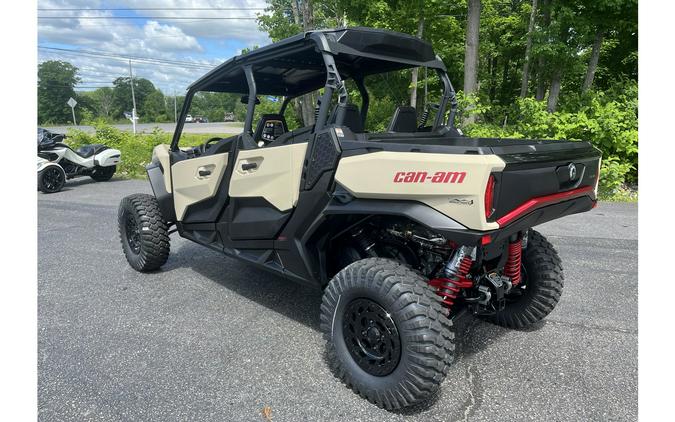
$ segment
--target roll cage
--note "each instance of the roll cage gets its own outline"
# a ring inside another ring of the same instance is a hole
[[[349,95],[345,85],[346,80],[353,79],[361,96],[361,120],[365,124],[369,103],[369,95],[364,83],[364,77],[369,75],[417,67],[426,67],[436,70],[443,87],[443,93],[433,122],[432,131],[444,125],[453,127],[457,104],[454,89],[447,74],[446,67],[427,42],[415,37],[391,31],[366,28],[344,28],[305,32],[239,56],[235,56],[212,70],[188,87],[187,93],[170,147],[171,151],[177,151],[180,137],[193,97],[198,92],[222,92],[248,94],[247,112],[242,137],[245,149],[256,147],[253,138],[253,120],[257,95],[284,96],[279,113],[283,114],[289,102],[293,99],[310,92],[323,88],[323,93],[320,97],[314,131],[322,130],[327,124],[332,95],[337,94],[338,110],[334,123],[339,126],[343,124]],[[450,113],[446,122],[445,115],[450,102]]]

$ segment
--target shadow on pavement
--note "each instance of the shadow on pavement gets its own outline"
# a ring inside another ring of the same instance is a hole
[[[186,266],[198,273],[237,294],[298,322],[318,332],[319,328],[319,311],[322,295],[320,290],[300,285],[275,274],[267,272],[252,265],[219,255],[197,244],[185,244],[176,252],[172,253],[172,257],[162,270],[169,271],[173,268]],[[177,255],[184,255],[179,259],[175,259]]]

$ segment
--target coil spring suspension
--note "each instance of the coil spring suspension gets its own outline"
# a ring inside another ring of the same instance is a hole
[[[353,240],[354,238],[356,244],[362,253],[370,257],[376,257],[377,255],[373,249],[375,244],[363,231],[361,228],[360,230],[353,234],[352,233]]]
[[[508,258],[503,271],[505,276],[510,278],[513,286],[516,286],[520,284],[522,276],[521,272],[522,250],[522,241],[518,236],[515,241],[509,243],[508,248]]]
[[[425,109],[421,118],[420,123],[418,127],[420,129],[426,126],[430,112],[428,108],[425,108]]]
[[[445,277],[436,278],[429,281],[429,284],[436,289],[436,294],[442,298],[441,301],[448,309],[452,308],[461,290],[473,287],[473,283],[467,276],[473,263],[475,256],[475,247],[473,248],[462,246],[455,253],[445,266],[444,273]]]

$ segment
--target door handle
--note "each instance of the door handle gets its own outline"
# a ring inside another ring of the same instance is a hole
[[[251,163],[242,163],[241,168],[243,171],[254,170],[252,169],[257,169],[258,166],[257,163],[253,162]]]
[[[204,166],[203,166],[198,169],[198,173],[200,177],[206,177],[211,175],[212,174],[212,170],[207,168]]]

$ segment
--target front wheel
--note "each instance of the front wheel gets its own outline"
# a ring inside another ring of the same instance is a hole
[[[452,323],[444,314],[437,297],[424,278],[408,267],[392,260],[379,258],[368,258],[353,263],[342,270],[331,280],[324,292],[321,308],[321,328],[327,343],[328,362],[335,375],[354,391],[378,406],[390,410],[409,406],[426,400],[439,388],[453,360],[454,347],[454,335]]]
[[[167,224],[164,220],[155,197],[147,194],[135,194],[123,198],[120,204],[118,212],[118,223],[120,236],[124,254],[129,264],[138,271],[145,272],[158,269],[167,261],[170,249],[170,244]]]
[[[522,270],[523,279],[520,284],[505,296],[506,303],[504,309],[493,315],[483,317],[488,321],[509,328],[523,328],[542,320],[555,308],[562,294],[564,278],[561,260],[553,246],[546,238],[537,231],[530,230],[527,248],[523,251]]]
[[[38,189],[44,193],[55,193],[60,191],[65,184],[66,178],[65,170],[59,165],[49,165],[38,174]]]
[[[111,166],[96,166],[93,170],[90,176],[93,180],[97,182],[101,182],[110,180],[116,171],[116,166],[115,165]]]

